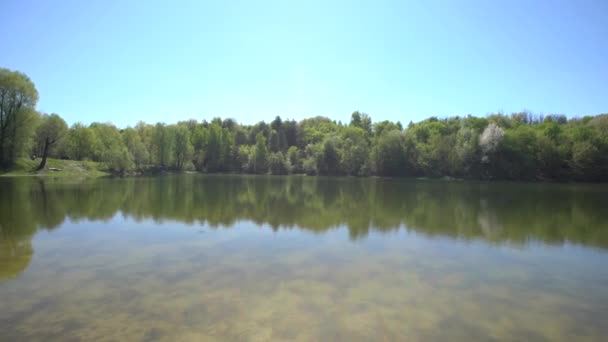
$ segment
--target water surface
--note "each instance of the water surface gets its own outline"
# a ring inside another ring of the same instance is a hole
[[[0,178],[0,341],[40,340],[75,340],[254,341],[285,340],[422,341],[437,340],[602,341],[608,340],[608,187],[595,185],[553,185],[338,178],[177,175],[153,178],[107,179],[68,182],[29,178]]]

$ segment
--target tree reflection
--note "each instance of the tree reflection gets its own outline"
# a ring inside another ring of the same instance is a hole
[[[0,281],[18,276],[22,272],[26,269],[30,262],[33,254],[33,250],[30,237],[24,237],[20,239],[13,239],[9,237],[0,237]]]
[[[38,179],[1,179],[0,222],[2,238],[10,237],[15,241],[32,235],[39,229],[54,229],[66,219],[108,220],[119,212],[136,220],[152,219],[158,222],[173,220],[189,223],[204,223],[214,227],[228,227],[239,221],[246,220],[269,225],[275,230],[299,228],[319,233],[342,226],[348,227],[350,237],[354,239],[365,237],[371,231],[386,232],[404,227],[429,236],[445,236],[463,239],[480,239],[497,243],[525,243],[532,239],[552,244],[569,242],[605,248],[608,244],[608,212],[604,207],[608,193],[605,188],[583,185],[563,185],[451,182],[348,178],[197,175],[171,175],[153,178],[105,179],[68,183]]]

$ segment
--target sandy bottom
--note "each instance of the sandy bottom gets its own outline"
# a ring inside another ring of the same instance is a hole
[[[346,230],[339,228],[320,235],[294,230],[276,231],[244,221],[229,229],[188,226],[168,221],[161,225],[150,222],[136,223],[116,218],[107,222],[66,223],[57,231],[37,235],[31,242],[34,250],[32,260],[24,272],[0,283],[0,340],[63,341],[79,340],[122,341],[154,340],[167,341],[431,341],[436,340],[599,341],[608,339],[608,274],[604,268],[588,264],[585,250],[567,254],[559,247],[530,246],[526,248],[501,247],[441,238],[431,239],[401,230],[390,234],[372,234],[363,241],[350,241]],[[606,252],[590,251],[598,262],[606,266]]]

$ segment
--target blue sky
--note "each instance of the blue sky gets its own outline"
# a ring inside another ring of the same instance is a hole
[[[66,1],[1,0],[0,5],[0,66],[25,72],[35,83],[40,94],[38,107],[41,111],[60,113],[70,124],[76,122],[110,121],[120,126],[133,125],[139,120],[170,123],[191,118],[202,120],[217,116],[234,118],[246,124],[276,117],[300,119],[322,114],[337,120],[348,121],[353,110],[370,113],[373,120],[417,121],[427,117],[527,110],[543,114],[557,113],[576,116],[608,112],[608,1],[512,0],[436,1]]]

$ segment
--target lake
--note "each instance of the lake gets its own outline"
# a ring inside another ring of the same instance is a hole
[[[312,341],[493,341],[607,341],[608,337],[608,189],[607,185],[489,183],[412,180],[181,174],[156,177],[62,181],[29,177],[0,178],[0,341],[42,340],[187,341],[268,341],[283,340]]]

